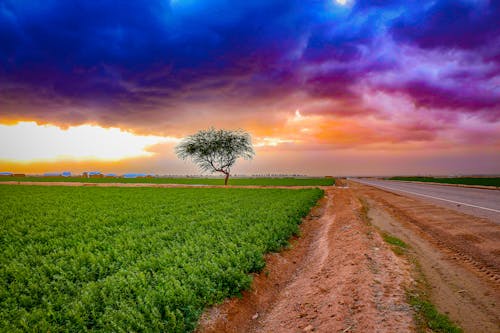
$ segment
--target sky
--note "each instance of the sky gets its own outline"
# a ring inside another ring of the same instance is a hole
[[[250,161],[238,161],[232,172],[239,174],[376,175],[421,175],[500,174],[500,1],[476,0],[300,0],[172,0],[130,1],[0,0],[0,171],[38,173],[70,170],[75,173],[91,170],[120,173],[193,174],[198,172],[194,165],[175,156],[174,147],[185,136],[210,127],[247,130],[251,135],[257,155]]]

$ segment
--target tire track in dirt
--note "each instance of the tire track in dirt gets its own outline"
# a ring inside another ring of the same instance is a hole
[[[309,244],[304,248],[299,248],[299,255],[294,255],[295,248],[280,255],[281,266],[275,261],[267,264],[281,283],[275,280],[262,283],[258,276],[251,291],[240,300],[230,300],[207,311],[201,321],[199,332],[306,332],[310,331],[325,332],[410,332],[414,330],[413,312],[406,302],[405,288],[412,284],[409,265],[391,251],[382,240],[379,234],[360,217],[361,204],[349,189],[327,189],[326,194],[326,204],[322,215],[304,235],[304,240]],[[300,262],[290,274],[287,270],[287,261]],[[273,296],[261,302],[267,292]],[[249,306],[258,311],[252,313],[246,311]]]
[[[395,216],[417,227],[425,237],[435,243],[439,248],[452,254],[450,258],[467,265],[483,278],[487,279],[495,288],[500,289],[500,226],[485,219],[468,215],[418,200],[371,187],[352,183],[353,188],[358,190],[366,196],[380,203]]]
[[[500,227],[496,224],[483,219],[470,216],[382,190],[356,184],[351,184],[357,193],[368,200],[370,207],[369,215],[374,225],[402,239],[411,245],[422,270],[431,288],[430,293],[431,299],[441,311],[448,313],[451,319],[459,323],[466,332],[500,332],[500,290],[498,282],[498,254],[500,246]]]

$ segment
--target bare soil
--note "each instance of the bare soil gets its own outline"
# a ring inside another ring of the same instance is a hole
[[[316,209],[302,225],[301,231],[303,238],[294,241],[291,249],[267,256],[267,267],[261,274],[256,275],[251,290],[244,293],[242,298],[233,298],[206,311],[200,321],[198,332],[306,332],[310,331],[329,332],[414,332],[413,312],[406,302],[405,291],[412,283],[409,264],[392,252],[372,226],[368,225],[361,216],[361,204],[351,189],[331,188],[327,191],[321,207]]]
[[[430,287],[430,299],[441,311],[446,313],[467,332],[500,332],[500,226],[485,219],[474,217],[430,204],[420,200],[414,199],[371,187],[352,183],[352,187],[360,196],[367,199],[370,206],[369,215],[374,225],[410,244]]]

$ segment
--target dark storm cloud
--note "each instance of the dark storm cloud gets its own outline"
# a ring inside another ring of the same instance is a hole
[[[414,43],[424,48],[449,48],[472,49],[488,46],[494,47],[494,41],[498,42],[500,34],[500,5],[499,1],[477,0],[441,0],[424,5],[412,12],[406,13],[396,20],[391,30],[398,39]]]
[[[0,117],[69,123],[94,122],[105,124],[147,128],[150,123],[176,126],[173,117],[197,117],[203,104],[208,109],[221,109],[240,104],[240,108],[232,108],[232,113],[260,112],[262,106],[298,93],[304,93],[308,99],[330,99],[349,106],[353,113],[361,113],[360,87],[368,86],[371,91],[381,90],[406,94],[418,104],[428,107],[456,109],[460,112],[472,112],[477,109],[496,115],[500,114],[499,67],[499,4],[492,1],[355,1],[343,7],[332,1],[261,0],[257,1],[190,0],[154,1],[13,1],[0,0]],[[407,68],[412,51],[424,53],[425,62]],[[469,70],[467,60],[471,53],[475,55],[476,71]],[[332,108],[321,112],[344,115],[350,111]],[[442,67],[442,57],[449,59]],[[435,76],[420,74],[430,72]]]

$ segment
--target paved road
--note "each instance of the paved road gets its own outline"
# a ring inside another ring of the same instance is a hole
[[[500,190],[495,190],[446,186],[435,184],[425,184],[397,181],[364,179],[350,179],[363,184],[370,185],[397,193],[421,199],[427,201],[468,214],[489,219],[500,224]]]

